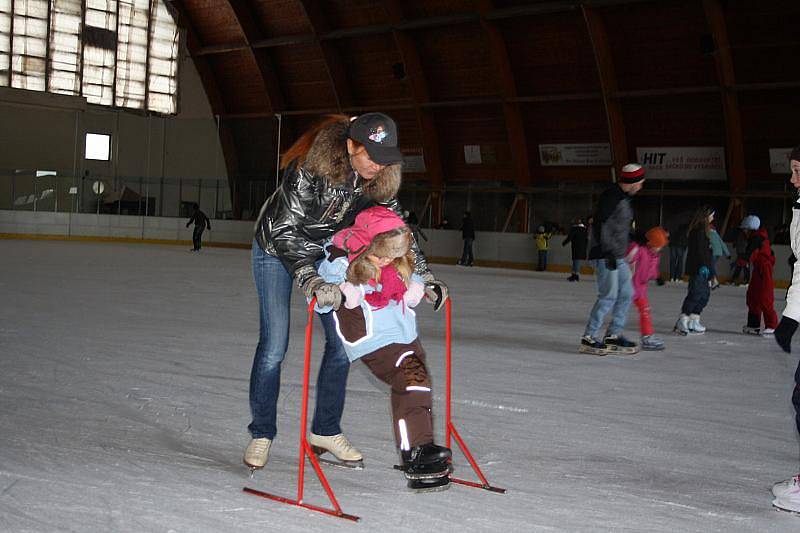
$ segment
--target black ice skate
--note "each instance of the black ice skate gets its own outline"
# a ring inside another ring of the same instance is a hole
[[[619,354],[630,355],[639,352],[639,346],[634,342],[630,341],[621,335],[608,335],[604,338],[603,342],[606,346],[610,354]]]
[[[602,356],[607,355],[609,351],[608,347],[602,342],[596,340],[589,336],[585,336],[581,338],[581,343],[579,349],[579,353],[585,353]]]
[[[430,480],[448,476],[451,470],[450,469],[449,461],[452,455],[450,448],[442,447],[431,443],[412,448],[411,450],[402,450],[401,452],[403,463],[399,468],[403,471],[409,480]]]

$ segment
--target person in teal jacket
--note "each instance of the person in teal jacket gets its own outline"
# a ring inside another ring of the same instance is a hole
[[[730,259],[731,255],[727,246],[713,225],[712,225],[709,232],[709,239],[712,252],[712,262],[710,287],[714,289],[719,286],[719,282],[717,278],[717,270],[716,266],[720,257],[724,256]]]

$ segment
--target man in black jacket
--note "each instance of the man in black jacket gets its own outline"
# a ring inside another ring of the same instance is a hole
[[[588,234],[586,226],[583,225],[581,217],[576,217],[574,224],[571,227],[566,238],[562,243],[562,247],[571,242],[572,268],[572,272],[567,281],[579,281],[579,277],[581,262],[587,258]]]
[[[471,217],[471,211],[465,211],[463,216],[461,232],[462,230],[462,238],[464,242],[462,256],[458,264],[466,266],[473,266],[474,257],[472,248],[475,237],[474,223]]]
[[[645,170],[641,165],[633,163],[624,166],[618,181],[601,194],[598,202],[593,224],[592,247],[588,255],[595,268],[598,288],[598,298],[591,311],[584,335],[581,340],[579,352],[603,355],[612,352],[632,354],[637,352],[639,348],[637,344],[627,339],[622,335],[633,293],[630,269],[624,258],[626,254],[633,212],[630,203],[630,197],[636,194],[642,187],[645,177]],[[600,340],[597,335],[609,310],[613,314],[605,336]]]
[[[202,241],[202,234],[206,228],[210,231],[210,221],[204,212],[200,210],[199,205],[195,203],[193,206],[193,212],[189,220],[186,225],[187,229],[194,222],[193,239],[193,247],[192,251],[196,252],[201,249]]]

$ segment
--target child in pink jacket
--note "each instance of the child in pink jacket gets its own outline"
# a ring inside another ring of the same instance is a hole
[[[631,266],[632,276],[632,282],[634,290],[633,302],[639,310],[641,338],[641,349],[646,350],[664,350],[664,341],[654,335],[647,292],[648,281],[659,278],[660,251],[668,242],[668,237],[666,231],[657,225],[645,234],[646,245],[631,243],[626,258]]]

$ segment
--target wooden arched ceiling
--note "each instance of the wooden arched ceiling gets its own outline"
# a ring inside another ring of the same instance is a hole
[[[726,146],[732,190],[740,190],[757,180],[770,179],[767,148],[797,144],[795,124],[799,118],[800,70],[793,67],[800,52],[800,39],[788,21],[800,18],[800,3],[795,0],[675,0],[668,2],[645,0],[172,0],[188,33],[189,48],[217,113],[224,119],[268,119],[280,113],[284,121],[283,147],[307,124],[322,113],[384,110],[400,124],[401,149],[424,156],[426,171],[408,176],[440,188],[445,182],[481,180],[508,183],[521,188],[550,180],[608,180],[608,167],[543,167],[538,160],[539,143],[609,142],[612,146],[616,166],[636,157],[636,146]],[[485,146],[491,155],[483,165],[467,165],[464,160],[464,144]],[[265,172],[275,165],[265,159]]]

